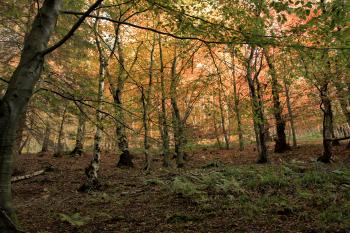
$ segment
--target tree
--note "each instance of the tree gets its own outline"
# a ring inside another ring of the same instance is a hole
[[[86,117],[84,112],[83,111],[82,106],[80,106],[79,111],[78,119],[78,123],[76,135],[76,140],[74,149],[71,151],[70,155],[75,156],[81,156],[83,152],[83,144],[85,133]]]
[[[244,142],[242,124],[241,120],[240,101],[239,94],[237,89],[237,85],[235,67],[235,48],[231,48],[233,49],[230,52],[230,54],[232,62],[232,76],[233,82],[232,80],[233,90],[234,110],[236,118],[237,124],[237,129],[239,140],[239,150],[242,151],[244,150]]]
[[[166,106],[166,98],[165,81],[164,64],[163,57],[162,40],[160,34],[159,37],[158,41],[159,45],[159,56],[160,70],[161,100],[160,121],[160,132],[162,140],[162,151],[164,159],[163,162],[163,166],[168,167],[170,167],[170,150],[169,141],[170,143],[169,134],[167,117]]]
[[[116,39],[115,37],[116,42],[118,57],[117,83],[115,86],[113,98],[114,98],[116,117],[118,120],[116,123],[116,127],[117,143],[120,154],[119,160],[117,164],[118,167],[133,167],[132,157],[129,151],[129,147],[126,132],[126,127],[122,98],[122,93],[128,76],[126,68],[125,57],[124,53],[122,40],[120,35],[121,25],[117,24],[115,28]]]
[[[54,156],[59,157],[61,157],[63,154],[65,150],[65,145],[63,141],[64,139],[64,126],[67,116],[67,112],[68,108],[67,105],[65,105],[63,111],[60,124],[59,127],[57,141],[56,145],[55,152]]]
[[[271,77],[272,95],[273,99],[273,106],[274,104],[273,110],[275,118],[276,123],[276,127],[277,137],[275,140],[275,152],[280,153],[282,153],[290,149],[289,145],[287,144],[285,130],[285,120],[283,119],[282,112],[282,106],[281,106],[279,94],[280,90],[278,82],[276,70],[272,60],[266,48],[265,47],[264,52],[265,58],[267,62],[269,68],[269,72]]]
[[[154,55],[156,43],[156,38],[154,33],[153,35],[153,39],[151,47],[150,56],[150,60],[148,74],[148,86],[146,89],[142,86],[140,87],[141,89],[141,100],[143,112],[142,117],[143,121],[144,135],[144,150],[145,158],[146,160],[144,169],[148,174],[150,171],[152,161],[152,157],[149,150],[150,148],[149,139],[150,141],[149,134],[149,110],[151,103],[151,96],[153,80]]]
[[[68,39],[84,20],[86,16],[80,18],[67,35],[67,36],[51,47],[48,48],[48,42],[54,30],[59,13],[62,1],[60,0],[45,0],[34,20],[30,31],[26,35],[20,61],[13,74],[10,80],[5,94],[0,102],[0,135],[0,207],[1,211],[0,220],[0,231],[6,233],[15,231],[17,220],[15,213],[12,206],[11,193],[12,153],[16,137],[16,133],[21,120],[36,83],[40,77],[44,62],[44,57],[64,43]],[[103,1],[99,0],[92,5],[86,13],[88,14]]]
[[[250,49],[250,53],[248,58],[246,62],[246,77],[248,84],[250,93],[252,110],[254,127],[255,134],[259,157],[257,163],[266,163],[268,158],[268,153],[266,143],[266,136],[265,119],[264,115],[260,84],[259,80],[259,76],[262,68],[262,56],[259,55],[259,51],[256,47],[252,46]]]

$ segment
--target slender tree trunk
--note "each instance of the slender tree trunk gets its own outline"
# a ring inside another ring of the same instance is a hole
[[[297,145],[296,133],[294,123],[294,117],[291,105],[290,97],[289,88],[285,80],[284,81],[284,86],[286,98],[287,107],[288,109],[288,113],[290,120],[290,125],[292,133],[293,141],[293,147],[296,147]]]
[[[161,40],[161,36],[159,34],[159,50],[160,70],[160,74],[161,94],[161,112],[160,116],[161,122],[162,147],[163,157],[164,155],[163,166],[166,167],[170,167],[170,148],[169,144],[170,140],[169,137],[168,126],[166,108],[166,94],[165,85],[164,68],[163,57]]]
[[[255,79],[257,90],[257,105],[256,105],[258,120],[258,128],[260,143],[260,157],[258,161],[258,163],[263,163],[267,162],[267,158],[268,154],[266,143],[267,139],[269,136],[269,131],[267,126],[266,128],[266,122],[264,114],[263,101],[262,93],[261,88],[259,81],[258,75],[256,75],[254,79]]]
[[[13,152],[13,148],[15,143],[17,130],[29,100],[32,94],[35,85],[40,76],[44,61],[44,56],[41,52],[45,50],[52,33],[56,24],[57,19],[62,1],[58,0],[45,0],[38,14],[35,18],[30,32],[26,35],[20,61],[10,80],[7,90],[4,96],[0,101],[0,191],[0,232],[4,233],[15,232],[17,220],[12,204],[11,191],[12,158]]]
[[[63,112],[62,119],[60,125],[59,131],[57,145],[56,143],[56,148],[54,156],[57,157],[58,157],[62,156],[64,149],[63,139],[64,137],[64,124],[66,119],[67,107],[66,105]]]
[[[146,98],[147,98],[143,87],[141,87],[141,99],[143,110],[143,115],[142,120],[143,118],[144,136],[144,148],[145,162],[144,171],[145,169],[146,173],[149,173],[150,171],[152,160],[151,156],[149,152],[150,145],[149,144],[149,135],[148,114],[148,106]]]
[[[124,84],[127,78],[124,55],[123,46],[122,42],[120,38],[120,24],[116,28],[116,36],[117,50],[119,58],[118,62],[118,66],[117,85],[114,96],[115,109],[117,122],[116,123],[116,127],[117,143],[120,154],[119,160],[117,164],[118,167],[133,167],[132,157],[129,150],[128,140],[126,134],[126,125],[124,115],[124,111],[122,101],[122,92],[124,88]]]
[[[17,130],[16,135],[17,135],[16,142],[17,155],[19,155],[21,154],[25,144],[26,144],[29,138],[29,136],[27,137],[26,138],[24,143],[22,143],[22,139],[24,130],[26,126],[26,114],[23,114],[22,119],[21,117],[20,123]],[[23,111],[26,112],[26,110]]]
[[[80,187],[79,191],[88,192],[94,190],[99,190],[101,186],[100,182],[98,178],[98,174],[100,167],[101,152],[102,134],[103,127],[102,122],[102,112],[101,114],[102,107],[102,103],[104,95],[104,91],[106,71],[108,65],[106,57],[104,55],[102,48],[100,44],[98,34],[97,36],[98,20],[95,23],[95,39],[97,47],[99,54],[99,61],[100,65],[99,72],[99,83],[97,100],[96,117],[96,130],[94,140],[93,156],[89,166],[85,169],[85,173],[87,177],[87,182]]]
[[[179,167],[179,168],[184,166],[184,153],[183,149],[184,139],[184,133],[183,124],[181,118],[180,113],[177,102],[177,86],[179,82],[179,78],[176,71],[177,61],[177,53],[175,52],[173,61],[172,66],[171,82],[170,87],[170,95],[172,108],[173,122],[173,130],[174,134],[175,150],[177,167]]]
[[[77,129],[75,146],[73,150],[71,151],[70,155],[75,156],[81,156],[83,152],[83,145],[85,134],[85,128],[86,118],[84,114],[84,112],[80,111],[79,114],[78,125]]]
[[[51,133],[51,128],[48,122],[46,124],[45,130],[44,137],[42,145],[41,154],[44,154],[49,152],[50,137]]]
[[[215,137],[219,148],[221,149],[222,147],[221,141],[219,135],[217,124],[216,119],[216,115],[214,111],[213,116],[213,124]]]
[[[320,89],[320,95],[322,103],[321,109],[323,112],[323,146],[324,148],[323,155],[318,158],[318,162],[319,161],[326,163],[330,163],[331,162],[332,152],[332,143],[333,121],[333,115],[332,111],[331,100],[329,96],[329,92],[328,87],[329,85],[327,81]]]
[[[275,67],[270,58],[268,52],[264,48],[264,52],[267,63],[269,67],[269,70],[271,78],[272,93],[274,108],[274,115],[276,123],[276,131],[277,137],[275,140],[275,152],[278,153],[282,153],[286,151],[286,150],[290,150],[290,146],[287,144],[285,130],[285,122],[282,116],[282,107],[280,102],[279,93],[279,86]]]
[[[149,174],[150,170],[152,162],[152,157],[149,151],[150,146],[149,141],[149,118],[148,116],[150,103],[151,105],[150,97],[152,90],[153,75],[154,53],[156,41],[155,35],[153,35],[153,41],[150,56],[149,72],[148,74],[149,78],[148,83],[148,87],[145,92],[144,87],[141,87],[141,98],[143,109],[143,115],[144,137],[144,152],[146,161],[145,162],[145,171]]]
[[[260,70],[256,71],[253,77],[252,70],[252,62],[254,58],[255,50],[254,46],[251,49],[250,55],[247,62],[247,71],[246,76],[248,83],[252,105],[252,112],[253,116],[254,128],[256,134],[257,144],[259,155],[258,163],[266,163],[268,155],[267,151],[266,142],[265,121],[263,112],[262,99],[260,95],[260,85],[258,79],[259,74],[262,67],[260,63]],[[257,57],[256,59],[255,66],[257,66]]]
[[[224,136],[225,144],[226,149],[229,149],[229,137],[228,132],[226,128],[226,126],[225,115],[222,101],[222,94],[221,92],[223,84],[222,83],[221,77],[220,76],[219,88],[220,86],[219,93],[219,106],[220,110],[221,122],[222,131]]]
[[[239,106],[240,104],[239,94],[237,91],[237,87],[235,71],[235,52],[233,47],[232,49],[231,55],[232,61],[232,65],[233,87],[234,106],[234,110],[236,117],[237,125],[237,129],[239,141],[239,150],[242,151],[244,150],[244,142],[242,126],[241,119],[241,115]]]
[[[26,135],[24,139],[19,146],[18,151],[18,155],[21,155],[23,151],[24,148],[30,140],[31,138],[30,134]]]

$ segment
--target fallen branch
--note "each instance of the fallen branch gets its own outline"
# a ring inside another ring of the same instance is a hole
[[[40,170],[33,173],[21,176],[16,176],[11,178],[11,179],[12,184],[14,182],[22,181],[23,180],[30,179],[30,178],[38,176],[48,171],[51,171],[53,169],[52,166],[50,166],[45,169]]]
[[[344,137],[339,138],[325,139],[328,141],[340,141],[350,139],[350,136],[346,136]]]

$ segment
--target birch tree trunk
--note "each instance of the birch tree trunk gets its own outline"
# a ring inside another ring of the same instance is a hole
[[[57,157],[58,157],[62,156],[64,149],[63,139],[64,137],[64,124],[66,119],[67,107],[66,105],[63,111],[62,118],[60,125],[58,136],[58,138],[57,142],[54,156]]]
[[[44,61],[44,54],[42,53],[47,47],[49,39],[55,27],[62,0],[45,0],[39,12],[35,18],[30,31],[26,36],[24,42],[24,46],[21,55],[20,62],[13,74],[11,78],[6,92],[4,96],[0,101],[0,192],[0,232],[5,233],[16,232],[17,219],[12,205],[11,190],[12,159],[13,149],[15,143],[17,130],[29,100],[32,94],[35,85],[40,76]]]
[[[75,146],[70,155],[75,156],[81,156],[83,152],[83,145],[85,134],[85,128],[86,118],[83,112],[81,110],[79,113],[78,125],[77,129]]]
[[[212,115],[213,117],[213,122],[214,132],[218,147],[221,149],[222,147],[221,141],[220,139],[217,125],[216,116],[215,110],[214,110]],[[214,109],[214,106],[213,107]]]
[[[224,136],[225,144],[225,148],[228,149],[229,149],[229,139],[228,130],[226,128],[225,114],[223,104],[222,95],[221,91],[223,91],[222,87],[223,85],[221,77],[219,77],[219,105],[220,111],[221,123],[222,131]]]
[[[107,59],[104,55],[104,53],[100,43],[98,35],[97,34],[98,22],[96,19],[95,26],[95,39],[97,47],[99,54],[99,61],[100,65],[99,70],[99,81],[97,101],[96,114],[96,129],[94,139],[93,155],[89,166],[85,169],[85,173],[87,177],[87,182],[78,190],[80,191],[87,192],[100,189],[101,185],[98,178],[98,174],[100,167],[101,150],[102,136],[103,125],[102,124],[102,112],[101,114],[102,107],[102,103],[104,95],[104,91],[106,71],[107,65],[108,67]]]

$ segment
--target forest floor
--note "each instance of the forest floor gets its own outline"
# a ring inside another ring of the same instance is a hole
[[[284,154],[270,154],[270,163],[263,165],[254,164],[257,158],[253,147],[248,147],[243,153],[237,150],[201,149],[190,154],[185,169],[164,169],[161,165],[161,157],[156,157],[151,174],[143,174],[142,169],[144,159],[142,155],[135,155],[135,167],[131,169],[116,169],[116,155],[103,155],[100,176],[104,185],[101,191],[88,194],[76,192],[85,180],[84,170],[90,160],[89,154],[76,158],[65,156],[56,159],[52,156],[22,155],[16,161],[16,174],[30,173],[44,168],[49,164],[53,165],[53,171],[25,180],[13,184],[14,201],[21,225],[26,232],[40,233],[79,232],[291,232],[350,232],[350,150],[344,145],[334,148],[334,163],[326,165],[316,162],[316,158],[322,153],[322,145],[314,143],[304,144]]]

